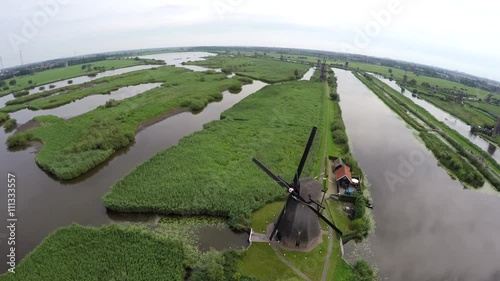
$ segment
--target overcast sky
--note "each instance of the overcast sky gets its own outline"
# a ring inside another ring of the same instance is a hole
[[[90,53],[142,48],[211,45],[241,45],[303,48],[356,53],[392,58],[438,66],[499,80],[500,51],[500,5],[498,1],[422,0],[389,0],[325,1],[221,0],[144,0],[140,1],[126,0],[30,0],[16,1],[0,0],[0,55],[3,59],[3,67],[20,65],[19,49],[23,52],[24,63]]]

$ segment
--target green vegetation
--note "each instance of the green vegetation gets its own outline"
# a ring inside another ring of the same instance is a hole
[[[22,90],[24,91],[14,92],[13,95],[15,98],[28,95],[29,93],[29,91],[27,90]]]
[[[349,146],[348,137],[345,131],[345,126],[342,117],[342,112],[339,104],[339,100],[337,92],[337,80],[332,72],[327,79],[329,89],[328,94],[330,107],[327,114],[332,115],[332,119],[331,127],[329,132],[331,141],[328,146],[328,152],[331,158],[342,158],[345,164],[350,167],[352,176],[357,178],[364,179],[363,174],[357,162],[351,154]],[[335,223],[344,229],[343,241],[347,243],[349,240],[353,239],[357,242],[361,241],[369,235],[373,229],[373,225],[371,213],[367,211],[365,206],[366,202],[365,196],[369,194],[363,179],[360,189],[360,193],[357,196],[355,206],[355,220],[351,222],[342,210],[338,210],[340,202],[327,201],[327,205],[334,204],[333,207],[329,206],[329,210],[334,218]]]
[[[7,139],[6,143],[8,147],[22,147],[27,145],[29,141],[31,141],[33,138],[33,134],[30,132],[21,132],[17,133]]]
[[[33,252],[26,256],[16,270],[15,274],[9,273],[4,274],[1,279],[6,281],[13,280],[173,280],[184,280],[185,270],[187,263],[187,257],[182,243],[165,238],[134,227],[124,227],[116,225],[111,225],[99,229],[73,225],[56,231],[43,241]]]
[[[354,277],[351,281],[369,281],[376,280],[376,275],[374,271],[371,267],[366,261],[362,260],[358,260],[354,265],[353,267],[354,271]]]
[[[431,77],[423,75],[418,75],[410,71],[406,72],[404,70],[393,68],[389,74],[388,68],[384,66],[361,63],[351,62],[349,66],[353,69],[370,72],[377,73],[395,80],[400,84],[404,85],[411,88],[413,93],[418,93],[419,97],[433,104],[443,110],[455,116],[472,126],[493,127],[496,121],[496,116],[500,115],[500,107],[497,99],[494,104],[486,102],[485,99],[489,94],[495,96],[494,94],[484,90],[441,78]],[[456,97],[460,92],[464,94],[464,104],[460,105],[455,102]],[[495,143],[500,144],[500,142],[493,140]]]
[[[223,90],[241,85],[239,80],[225,78],[223,74],[209,75],[202,73],[195,73],[184,69],[172,67],[163,67],[158,69],[129,74],[139,83],[141,79],[148,81],[164,81],[163,86],[122,101],[112,107],[103,106],[84,114],[68,120],[63,120],[58,118],[46,119],[41,126],[30,130],[33,140],[41,141],[44,145],[42,150],[36,155],[35,160],[40,167],[61,179],[71,179],[85,173],[111,156],[118,149],[128,146],[133,140],[138,127],[142,123],[157,117],[172,113],[185,106],[191,109],[193,104],[203,107],[209,102],[220,99]],[[131,80],[119,82],[111,82],[105,85],[115,83],[131,83]],[[16,144],[20,142],[7,140],[7,144]],[[201,76],[205,76],[206,82],[198,81]],[[9,138],[15,138],[16,134]],[[168,78],[168,83],[164,80]]]
[[[252,211],[261,208],[264,204],[284,198],[285,194],[274,182],[263,175],[261,170],[252,163],[251,158],[255,155],[276,172],[287,171],[283,176],[290,178],[299,160],[303,147],[312,126],[321,123],[322,96],[320,84],[302,81],[266,87],[237,104],[222,114],[222,120],[207,124],[204,130],[193,134],[181,140],[178,146],[173,147],[159,153],[138,167],[114,186],[104,199],[105,204],[108,209],[125,212],[145,211],[166,214],[202,214],[229,217],[229,222],[232,227],[239,228],[246,227]],[[289,138],[292,129],[294,133],[294,139]]]
[[[145,224],[132,225],[112,225],[99,228],[93,228],[74,225],[57,230],[47,238],[31,253],[26,257],[16,269],[15,274],[9,273],[0,276],[0,280],[158,280],[185,280],[187,269],[194,271],[189,280],[218,281],[259,281],[254,278],[248,277],[237,271],[242,255],[242,251],[230,250],[222,252],[210,251],[202,254],[192,243],[195,236],[191,230],[199,221],[203,225],[212,224],[211,220],[204,221],[188,219],[187,222],[169,218],[153,227]]]
[[[243,253],[243,258],[239,265],[239,270],[246,275],[254,277],[264,281],[298,281],[302,279],[277,257],[272,248],[267,243],[253,243],[251,247]]]
[[[3,122],[3,127],[7,130],[12,130],[17,127],[17,120],[15,119],[9,119]]]
[[[88,68],[82,68],[82,65],[74,65],[72,66],[59,68],[42,71],[29,75],[18,77],[17,76],[15,86],[11,86],[9,90],[0,90],[0,97],[8,94],[12,91],[16,91],[29,89],[37,85],[41,85],[50,83],[70,78],[89,74]],[[107,60],[91,63],[92,67],[97,67],[100,71],[121,68],[143,64],[149,64],[155,61],[147,60],[118,59],[120,60]],[[90,73],[95,73],[92,69]]]
[[[354,74],[383,101],[409,124],[418,131],[427,148],[431,150],[442,165],[446,167],[450,173],[464,183],[476,188],[480,187],[484,184],[484,180],[483,176],[487,178],[494,187],[500,190],[500,183],[495,175],[481,164],[477,165],[478,163],[477,157],[465,149],[475,152],[478,155],[482,155],[491,165],[494,169],[498,169],[498,164],[479,148],[474,145],[444,124],[438,121],[426,111],[414,103],[409,99],[393,90],[382,82],[375,78],[369,80],[366,75]],[[423,126],[407,113],[408,111],[417,118],[421,120],[430,128],[434,130],[449,142],[456,150],[456,152],[452,150],[438,138],[425,131],[429,130]],[[463,161],[462,156],[470,161]],[[481,173],[480,175],[477,170]]]
[[[238,75],[260,80],[269,83],[274,83],[292,80],[296,80],[296,73],[300,78],[306,73],[309,67],[308,66],[294,63],[277,61],[268,59],[257,58],[239,57],[235,58],[223,55],[209,57],[202,61],[189,62],[186,64],[191,64],[213,68],[222,68],[222,72],[229,73],[233,72]]]
[[[10,118],[9,115],[9,114],[2,112],[0,112],[0,124],[1,124]]]

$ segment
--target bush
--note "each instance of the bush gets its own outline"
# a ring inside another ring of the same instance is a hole
[[[332,132],[333,139],[336,144],[347,144],[348,140],[346,135],[344,131],[340,130],[336,130]]]
[[[221,72],[222,72],[227,75],[231,74],[232,72],[232,70],[227,68],[221,68]]]
[[[330,99],[335,100],[339,99],[338,98],[338,95],[334,93],[330,93],[329,97],[330,95]]]
[[[6,120],[3,124],[4,128],[8,130],[12,130],[12,129],[16,128],[17,124],[17,123],[16,119],[10,119]]]
[[[354,206],[355,212],[355,219],[357,219],[361,218],[365,215],[366,207],[366,202],[365,198],[361,195],[358,195],[355,202]]]
[[[28,132],[19,132],[9,137],[6,141],[6,145],[10,148],[22,146],[26,145],[29,141],[31,141],[33,137],[32,133]]]
[[[192,99],[185,99],[181,101],[180,105],[183,107],[187,108],[192,111],[203,109],[205,106],[205,102],[202,101],[198,99],[194,99],[190,98]]]
[[[109,99],[111,100],[106,101],[105,106],[105,108],[109,108],[117,106],[117,105],[121,102],[114,99]]]
[[[353,267],[354,273],[354,277],[350,280],[355,281],[373,281],[377,280],[377,277],[374,271],[368,263],[364,260],[357,260]]]
[[[15,98],[28,95],[29,93],[29,91],[25,90],[23,91],[13,93],[13,95]]]
[[[1,112],[0,113],[0,123],[2,123],[10,118],[9,115],[9,114]]]

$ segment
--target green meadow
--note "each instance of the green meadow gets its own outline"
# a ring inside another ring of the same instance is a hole
[[[254,155],[283,177],[290,180],[299,161],[307,138],[313,125],[321,125],[323,100],[322,84],[318,83],[300,81],[268,86],[248,97],[222,114],[222,120],[208,123],[202,131],[194,133],[180,141],[178,145],[158,153],[138,167],[114,185],[104,199],[105,206],[109,209],[122,212],[150,212],[163,214],[206,215],[229,217],[229,224],[235,228],[247,227],[251,213],[268,203],[284,198],[286,193],[263,173],[251,160]],[[309,165],[304,174],[311,174],[313,164]]]
[[[12,78],[16,80],[16,84],[13,86],[8,85],[11,79],[6,80],[9,90],[0,90],[0,96],[6,95],[12,92],[20,91],[34,87],[38,85],[42,85],[58,81],[80,76],[96,73],[97,72],[93,70],[89,72],[86,68],[82,68],[82,65],[91,65],[91,67],[103,68],[106,70],[121,68],[144,64],[152,63],[152,61],[148,60],[119,59],[117,60],[108,60],[65,67],[46,70],[34,73],[35,74]]]
[[[202,66],[213,68],[221,68],[228,71],[233,72],[239,75],[248,77],[270,83],[274,83],[299,79],[306,73],[309,68],[309,65],[300,64],[275,60],[260,58],[234,57],[222,55],[208,57],[202,61],[189,62],[188,64],[192,64]],[[298,77],[294,74],[296,69],[298,73]]]

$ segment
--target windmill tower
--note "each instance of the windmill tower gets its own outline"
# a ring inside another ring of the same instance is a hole
[[[313,127],[308,141],[293,180],[291,183],[287,183],[284,179],[274,174],[255,158],[251,159],[258,166],[269,176],[289,193],[286,203],[273,227],[269,238],[271,242],[277,242],[289,247],[306,248],[316,245],[320,241],[321,231],[319,223],[319,218],[324,221],[342,237],[342,232],[331,222],[320,213],[319,209],[324,208],[320,203],[322,191],[322,184],[311,178],[300,179],[300,177],[315,136],[317,128]]]

